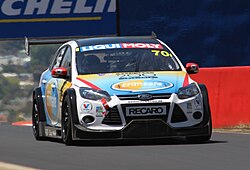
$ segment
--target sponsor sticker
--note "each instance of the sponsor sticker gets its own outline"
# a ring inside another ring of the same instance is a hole
[[[196,110],[200,110],[202,107],[201,103],[201,99],[198,97],[196,97],[194,101],[194,105]]]
[[[172,57],[172,54],[166,51],[154,50],[150,51],[155,54],[153,55],[157,56],[155,57],[159,56],[159,53],[161,56],[168,57]]]
[[[88,102],[84,102],[81,106],[81,109],[83,113],[89,113],[92,109],[92,104]]]
[[[120,76],[119,79],[120,80],[137,79],[149,79],[158,78],[156,74],[153,72],[138,72],[140,73],[136,72],[129,72],[127,73],[117,73],[117,76]]]
[[[187,103],[187,109],[192,110],[192,103]]]
[[[121,44],[104,44],[102,45],[98,45],[86,46],[80,47],[80,52],[83,52],[96,50],[111,49],[113,49],[122,48]]]
[[[106,115],[106,111],[103,110],[105,109],[101,106],[96,106],[96,116],[98,117],[102,117]]]
[[[165,105],[160,105],[158,106],[142,106],[130,107],[126,107],[126,116],[151,116],[164,115],[168,114],[166,112],[167,110]]]
[[[103,44],[99,45],[85,46],[78,48],[75,50],[78,51],[83,52],[97,50],[112,49],[129,48],[136,48],[153,49],[163,49],[163,46],[161,44],[145,43],[117,43],[115,44]]]
[[[163,103],[163,101],[161,100],[150,100],[144,101],[138,100],[140,101],[136,100],[129,100],[127,101],[129,104],[140,103]]]
[[[173,87],[173,84],[169,82],[164,81],[146,80],[128,80],[130,81],[125,81],[113,84],[112,87],[112,89],[120,91],[130,91],[134,92],[143,91],[149,91],[160,90],[169,88]]]
[[[141,48],[156,49],[163,49],[162,45],[160,44],[155,44],[149,43],[151,44],[147,43],[123,43],[121,44],[123,48]]]

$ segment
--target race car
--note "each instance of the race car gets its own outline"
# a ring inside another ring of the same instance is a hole
[[[199,69],[198,65],[194,63],[187,63],[185,68],[173,51],[163,42],[154,36],[131,36],[126,37],[109,37],[89,38],[73,40],[68,41],[61,45],[55,54],[54,59],[49,68],[41,74],[39,86],[33,90],[33,108],[32,112],[33,134],[38,141],[48,137],[61,139],[66,145],[70,145],[79,140],[100,140],[159,139],[177,137],[185,138],[188,142],[206,142],[210,140],[212,132],[212,123],[207,89],[205,85],[199,84],[190,78],[188,74],[193,74],[198,73]]]

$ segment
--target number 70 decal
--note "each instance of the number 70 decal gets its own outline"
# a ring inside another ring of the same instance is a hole
[[[165,57],[172,57],[172,54],[166,51],[154,50],[150,51],[156,55],[154,56],[159,56],[159,54]]]

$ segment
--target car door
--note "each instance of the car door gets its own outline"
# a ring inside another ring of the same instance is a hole
[[[60,67],[63,67],[67,69],[67,77],[66,79],[60,78],[56,78],[55,77],[57,86],[56,85],[57,90],[59,107],[57,111],[57,125],[60,126],[61,126],[61,108],[63,100],[63,96],[66,89],[68,89],[71,85],[71,69],[72,53],[71,53],[72,51],[70,46],[67,46],[65,50],[65,52],[62,61],[60,65]]]
[[[60,103],[59,98],[60,100],[60,95],[58,87],[59,83],[58,82],[58,78],[53,78],[52,76],[48,79],[47,80],[45,88],[45,107],[47,120],[47,124],[51,125],[52,126],[57,126],[60,118]],[[67,48],[67,46],[63,46],[65,47],[60,48],[57,53],[53,63],[50,69],[50,73],[51,75],[51,70],[55,68],[60,67],[61,64],[66,50]]]

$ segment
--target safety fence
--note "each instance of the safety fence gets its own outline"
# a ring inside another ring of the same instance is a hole
[[[241,125],[250,124],[250,91],[249,87],[250,83],[250,66],[246,66],[242,67],[227,67],[205,68],[201,68],[198,74],[191,75],[191,78],[198,82],[206,85],[208,89],[213,122],[213,127],[216,128],[237,126]]]

